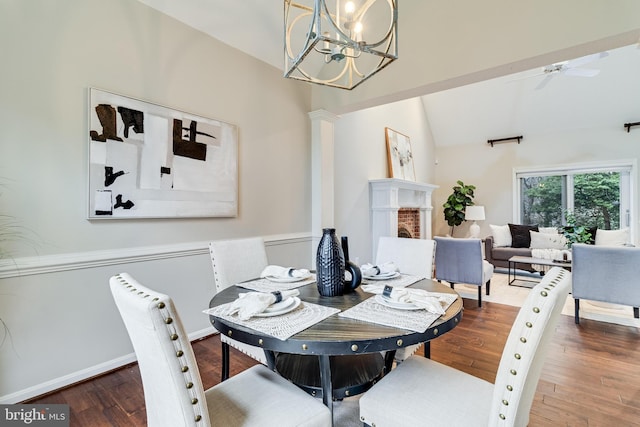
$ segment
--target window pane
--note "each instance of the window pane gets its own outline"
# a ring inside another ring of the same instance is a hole
[[[620,228],[620,173],[616,172],[604,172],[598,173],[578,174],[574,176],[574,214],[576,218],[576,223],[590,227],[596,226],[601,229],[611,230]]]
[[[521,219],[523,224],[537,224],[545,227],[558,226],[562,225],[562,213],[566,207],[564,194],[566,194],[566,181],[564,176],[556,175],[552,176],[533,176],[520,179],[521,209]]]

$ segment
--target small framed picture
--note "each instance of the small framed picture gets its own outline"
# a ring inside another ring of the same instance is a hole
[[[411,181],[415,181],[415,172],[410,141],[409,137],[391,129],[386,126],[385,131],[388,160],[388,173],[390,178],[397,178]]]

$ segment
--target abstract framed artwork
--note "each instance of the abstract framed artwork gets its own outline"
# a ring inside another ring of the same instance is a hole
[[[194,115],[151,103],[96,89],[89,88],[89,219],[164,218],[197,217],[236,217],[238,208],[238,131],[235,125]]]
[[[390,178],[397,178],[411,181],[415,181],[415,172],[413,160],[413,156],[409,137],[391,129],[386,126],[385,132],[388,162],[388,173]]]

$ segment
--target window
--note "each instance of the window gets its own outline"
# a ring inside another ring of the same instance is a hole
[[[514,170],[516,192],[515,197],[516,203],[514,215],[516,222],[524,224],[537,224],[544,227],[557,227],[565,224],[565,214],[570,211],[576,217],[576,224],[603,229],[617,229],[631,227],[631,218],[635,216],[631,209],[634,205],[631,189],[631,176],[635,169],[635,161],[593,166],[576,165],[559,168],[529,169]]]

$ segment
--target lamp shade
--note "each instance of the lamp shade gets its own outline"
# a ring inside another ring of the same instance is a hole
[[[484,206],[477,206],[473,205],[475,206],[467,206],[465,210],[465,220],[470,220],[474,221],[481,220],[485,220],[485,213]]]

